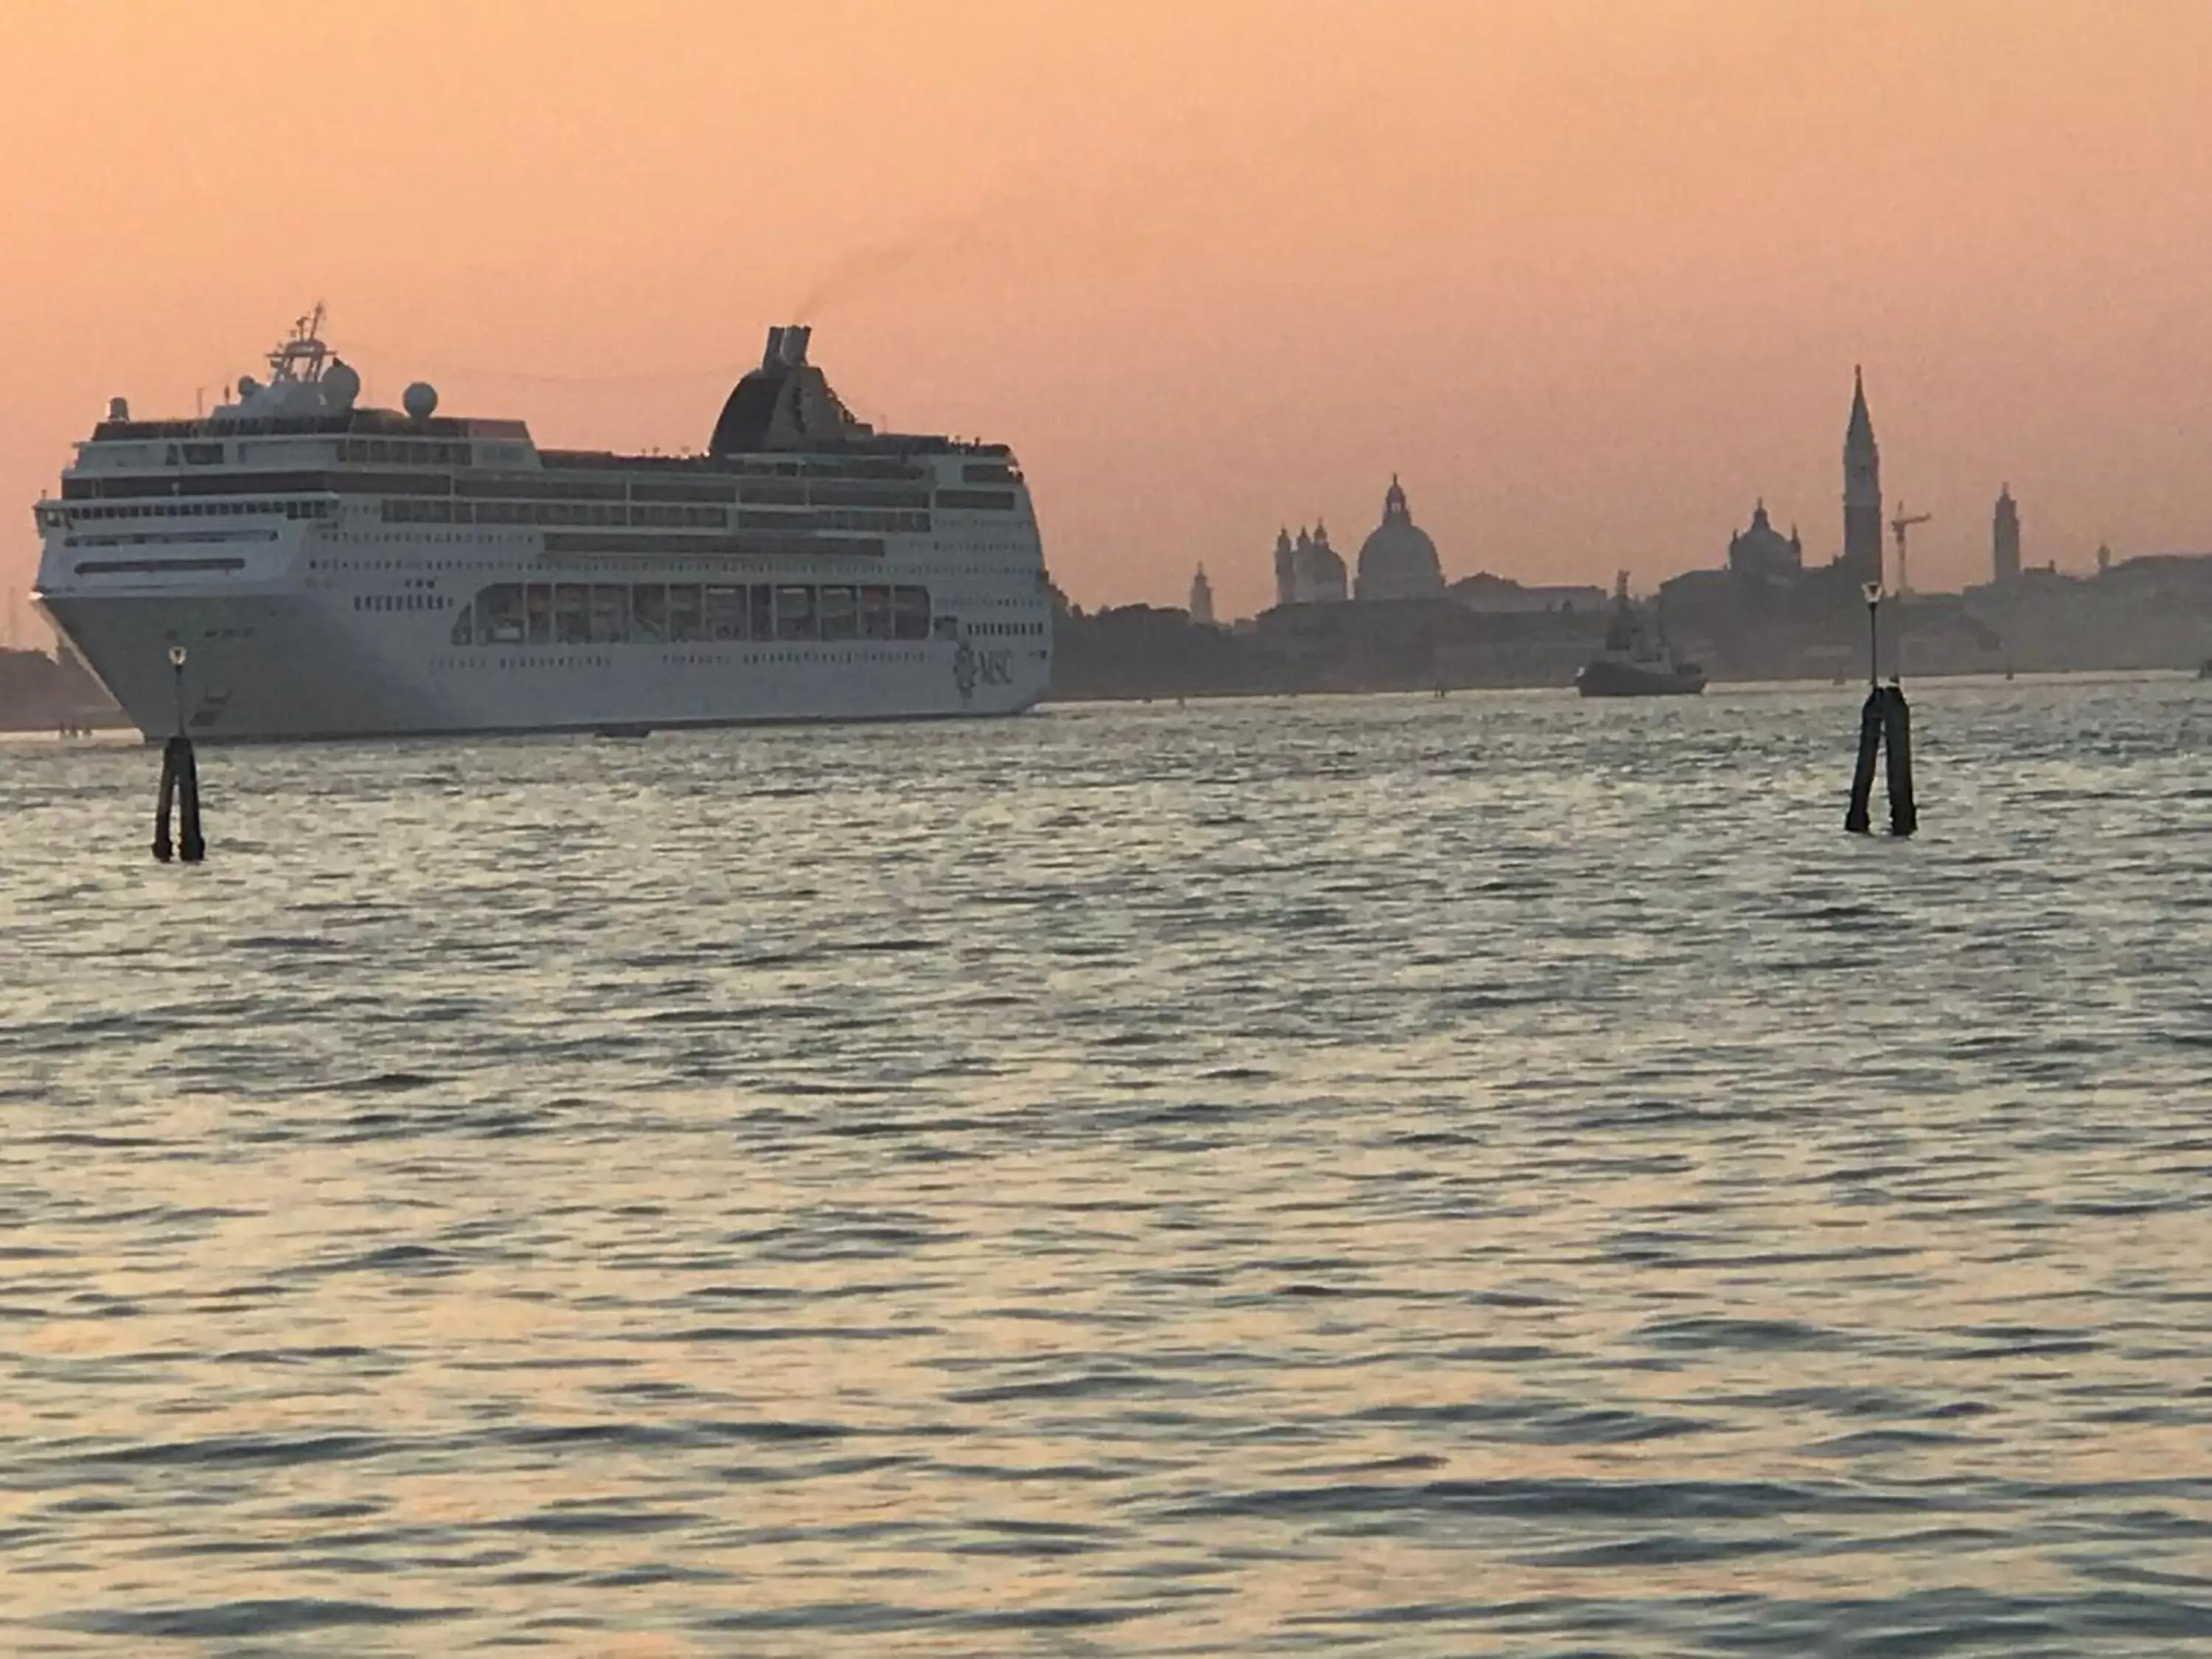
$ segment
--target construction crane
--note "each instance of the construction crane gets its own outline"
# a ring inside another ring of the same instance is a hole
[[[1931,521],[1932,514],[1925,513],[1910,516],[1905,513],[1904,504],[1900,500],[1897,516],[1890,521],[1896,544],[1896,591],[1901,595],[1910,591],[1907,560],[1907,532],[1910,527]]]

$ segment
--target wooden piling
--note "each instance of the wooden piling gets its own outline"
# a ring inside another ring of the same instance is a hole
[[[1917,831],[1917,823],[1911,764],[1910,710],[1901,688],[1893,681],[1886,690],[1883,726],[1887,754],[1887,782],[1892,836],[1910,836]]]

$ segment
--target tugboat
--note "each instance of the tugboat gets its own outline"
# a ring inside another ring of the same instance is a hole
[[[1664,636],[1663,628],[1648,630],[1628,601],[1626,573],[1617,577],[1616,609],[1601,654],[1583,665],[1576,675],[1576,687],[1583,697],[1625,697],[1698,695],[1704,690],[1707,680],[1700,665],[1677,658]]]

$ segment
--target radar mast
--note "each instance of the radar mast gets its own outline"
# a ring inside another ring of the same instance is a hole
[[[319,333],[325,316],[325,306],[319,301],[309,314],[296,319],[291,334],[267,356],[273,384],[312,383],[319,380],[329,353]]]

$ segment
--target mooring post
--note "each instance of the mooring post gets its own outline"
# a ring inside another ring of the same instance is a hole
[[[1917,811],[1912,779],[1909,708],[1900,686],[1893,678],[1885,696],[1884,735],[1887,750],[1887,787],[1892,836],[1909,836],[1917,831]]]
[[[1869,619],[1869,692],[1862,710],[1860,737],[1845,823],[1847,833],[1862,834],[1870,833],[1870,799],[1878,755],[1887,721],[1886,700],[1879,681],[1878,609],[1882,592],[1878,581],[1861,585]]]
[[[1859,744],[1850,791],[1845,827],[1849,833],[1865,834],[1870,833],[1870,800],[1879,750],[1883,738],[1886,719],[1886,700],[1878,687],[1869,692],[1863,708]]]
[[[174,678],[175,732],[165,744],[153,853],[158,860],[167,862],[172,856],[171,816],[173,806],[178,817],[177,855],[187,863],[204,860],[205,850],[197,778],[196,758],[185,728],[183,677],[188,653],[183,645],[172,645],[167,655]]]
[[[1881,591],[1878,581],[1862,585],[1862,591],[1867,605],[1869,624],[1869,690],[1879,690],[1879,654],[1878,616]]]
[[[205,858],[205,844],[202,827],[195,753],[189,738],[178,739],[181,746],[179,787],[179,857],[185,862],[198,863]]]
[[[174,738],[164,746],[155,835],[152,848],[153,854],[158,861],[169,862],[173,856],[171,823],[176,785],[173,745]]]

